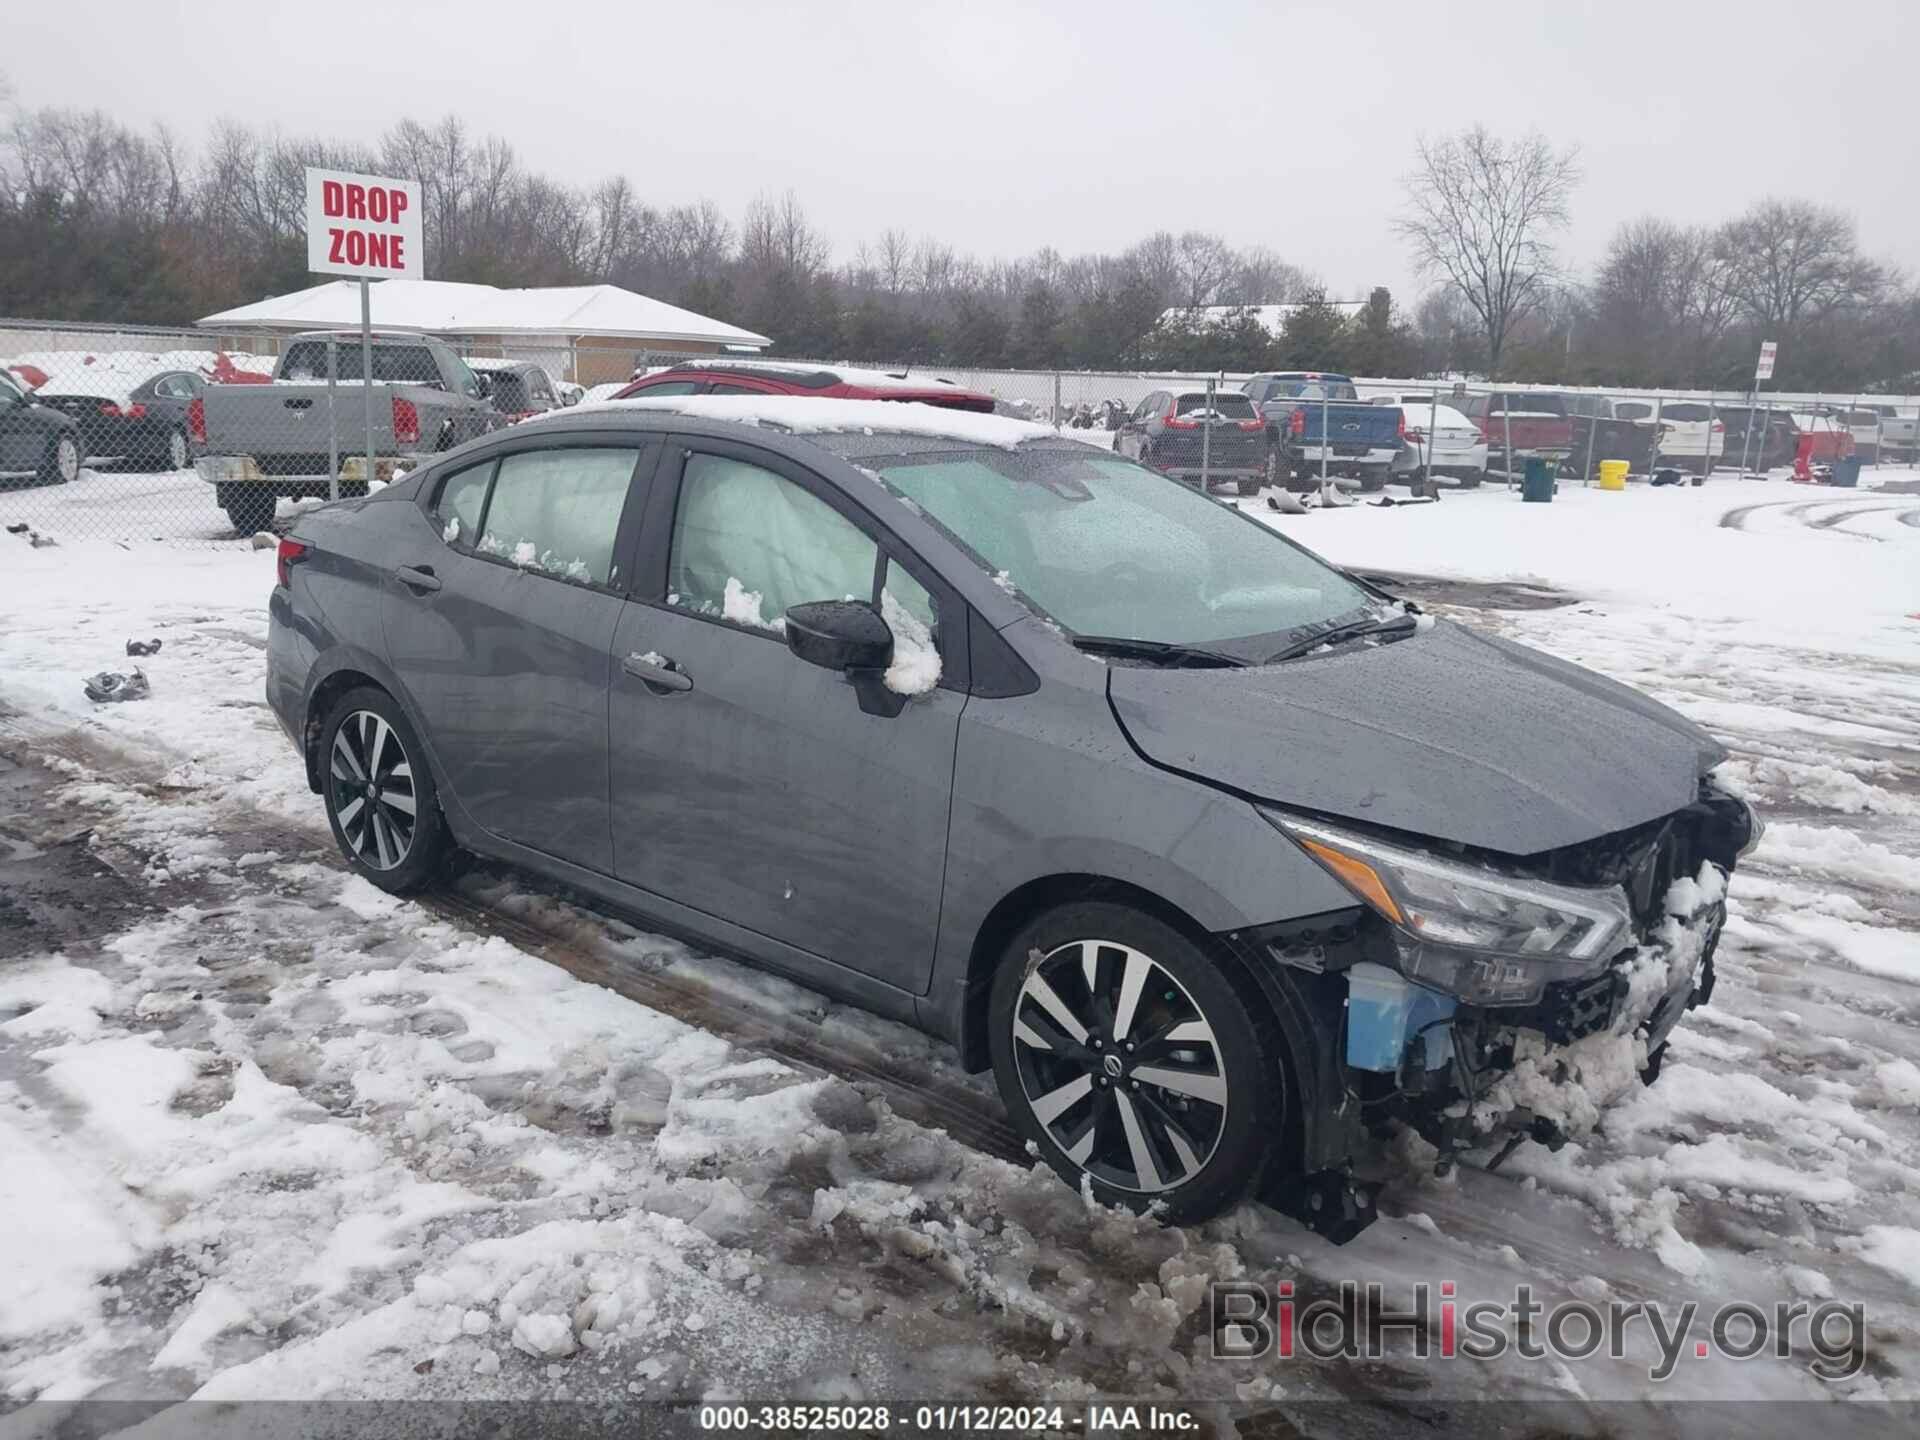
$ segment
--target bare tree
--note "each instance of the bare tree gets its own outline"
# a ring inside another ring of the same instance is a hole
[[[1791,336],[1807,322],[1844,308],[1879,299],[1888,284],[1884,268],[1858,254],[1854,221],[1846,213],[1807,201],[1765,200],[1723,228],[1721,240],[1730,272],[1730,283],[1741,309],[1761,325]]]
[[[1542,303],[1551,291],[1556,272],[1550,237],[1567,224],[1569,199],[1581,175],[1575,149],[1557,150],[1537,131],[1510,142],[1476,126],[1457,135],[1418,143],[1418,167],[1404,180],[1411,213],[1394,227],[1409,241],[1422,274],[1443,278],[1459,291],[1478,316],[1486,339],[1490,375],[1498,375],[1509,333],[1517,320]]]

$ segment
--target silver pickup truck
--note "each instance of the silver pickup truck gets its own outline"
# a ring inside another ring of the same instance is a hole
[[[188,409],[188,429],[198,455],[195,468],[238,533],[251,534],[269,525],[278,498],[328,497],[336,486],[341,497],[365,495],[369,479],[388,481],[420,460],[508,423],[492,404],[486,386],[446,343],[419,334],[376,333],[372,340],[374,473],[369,474],[362,340],[357,331],[303,333],[288,340],[271,384],[210,384]]]

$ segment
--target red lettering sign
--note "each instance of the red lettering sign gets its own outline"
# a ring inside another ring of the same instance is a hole
[[[330,218],[340,217],[344,211],[344,195],[342,185],[336,181],[326,181],[322,183],[323,213]]]

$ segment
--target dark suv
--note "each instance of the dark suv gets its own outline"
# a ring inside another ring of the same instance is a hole
[[[995,412],[995,397],[936,378],[916,380],[903,373],[745,362],[719,361],[680,365],[639,377],[612,399],[655,398],[688,395],[785,395],[840,399],[865,399],[923,403],[942,408],[985,413]]]
[[[1195,389],[1165,389],[1153,391],[1137,405],[1114,436],[1113,449],[1152,468],[1192,484],[1233,483],[1241,495],[1257,494],[1268,473],[1269,449],[1263,421],[1249,396],[1236,390],[1216,389],[1210,398],[1204,387]]]

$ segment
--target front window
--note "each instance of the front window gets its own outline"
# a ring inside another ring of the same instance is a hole
[[[1269,636],[1348,615],[1370,603],[1367,591],[1265,527],[1187,487],[1130,462],[1091,451],[1040,448],[1009,452],[941,453],[870,462],[891,489],[915,503],[1001,581],[1071,633],[1181,644],[1207,644]],[[1262,659],[1275,647],[1254,644],[1245,658]]]
[[[797,604],[827,600],[872,599],[878,552],[876,542],[827,503],[791,481],[749,462],[698,452],[686,460],[670,546],[667,603],[762,630],[783,630],[786,610]]]

